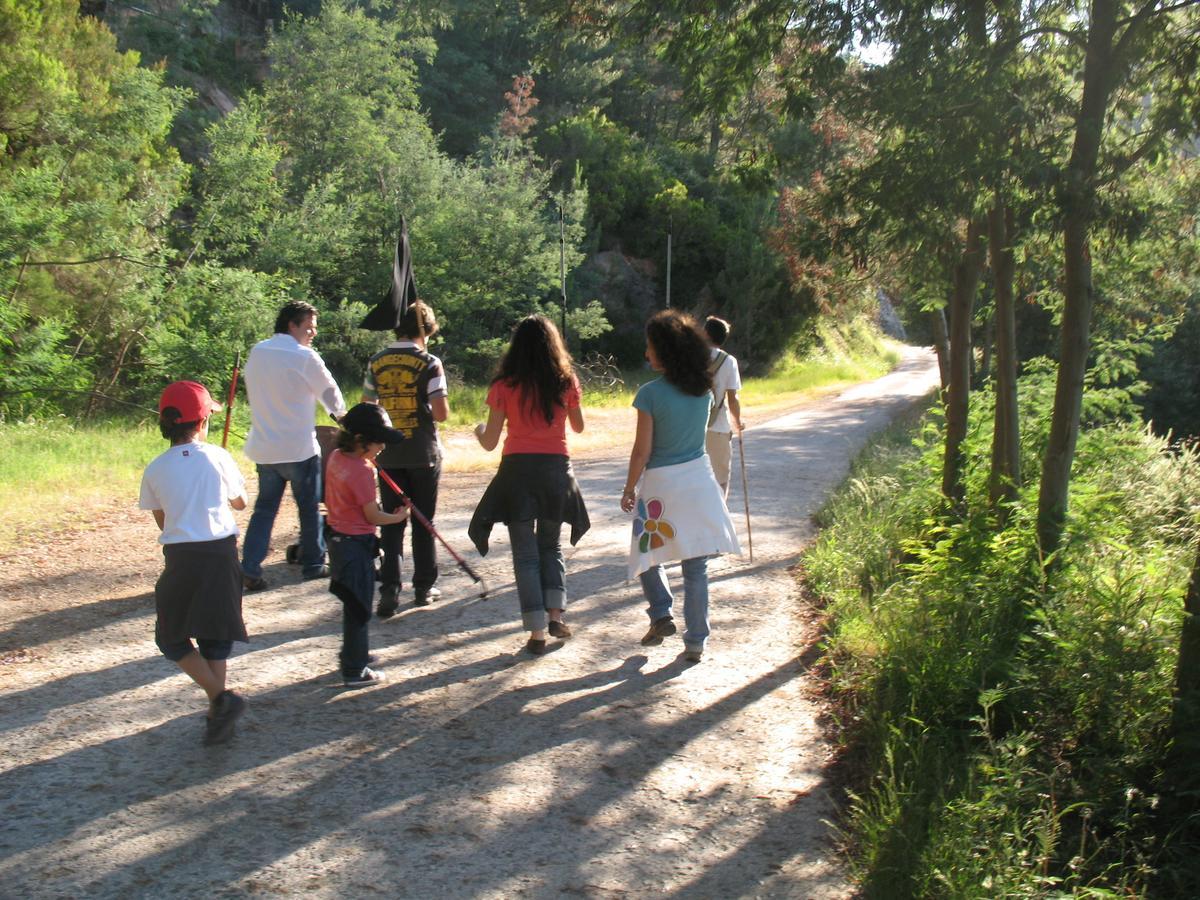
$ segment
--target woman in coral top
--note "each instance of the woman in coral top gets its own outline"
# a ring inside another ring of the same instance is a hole
[[[482,556],[487,554],[489,534],[495,521],[507,524],[524,627],[531,633],[524,649],[535,656],[546,652],[546,633],[561,639],[572,635],[562,616],[566,605],[565,568],[560,539],[562,523],[571,523],[571,542],[574,546],[591,525],[570,463],[566,435],[567,422],[577,434],[584,430],[580,388],[570,356],[555,326],[545,316],[533,315],[519,323],[487,395],[488,423],[476,425],[475,434],[482,448],[490,451],[496,447],[507,422],[507,430],[499,469],[475,510],[468,533]]]

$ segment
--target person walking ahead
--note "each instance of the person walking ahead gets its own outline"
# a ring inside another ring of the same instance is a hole
[[[636,434],[620,504],[622,511],[635,513],[629,556],[629,574],[640,578],[651,624],[641,643],[647,646],[657,645],[677,631],[672,615],[673,599],[663,565],[676,559],[682,562],[685,627],[683,638],[686,660],[700,662],[709,635],[707,558],[722,552],[740,553],[737,538],[704,448],[707,417],[712,403],[708,345],[694,318],[675,310],[665,310],[652,317],[646,325],[646,355],[652,369],[663,376],[640,387],[632,404],[638,410]]]
[[[517,590],[524,626],[530,633],[525,650],[534,655],[545,653],[547,629],[552,637],[569,638],[572,632],[563,620],[566,597],[565,566],[560,539],[563,521],[572,524],[571,542],[574,546],[591,525],[571,467],[565,428],[568,422],[576,434],[585,430],[580,388],[569,355],[556,328],[545,316],[535,315],[520,321],[487,395],[489,420],[476,426],[475,436],[485,451],[494,449],[507,422],[507,431],[499,471],[486,490],[472,518],[468,533],[481,555],[486,555],[491,528],[498,520],[508,525]]]
[[[742,387],[737,359],[722,348],[730,331],[729,323],[715,316],[709,316],[704,323],[704,330],[711,344],[710,370],[713,382],[714,407],[710,413],[706,438],[706,448],[717,481],[724,497],[728,497],[732,456],[732,435],[734,427],[740,434],[744,429],[738,392]]]
[[[147,466],[141,483],[139,507],[151,511],[159,529],[165,564],[155,586],[155,640],[162,654],[179,666],[206,694],[209,702],[204,744],[221,744],[229,739],[246,703],[240,695],[226,688],[227,663],[234,641],[248,641],[242,614],[242,581],[237,559],[237,526],[231,511],[246,507],[243,477],[229,453],[206,442],[210,414],[221,409],[203,385],[189,380],[170,384],[161,395],[159,428],[171,446]]]
[[[369,360],[361,400],[381,405],[403,439],[387,446],[379,456],[376,464],[390,476],[431,524],[435,518],[441,469],[441,450],[436,423],[445,421],[449,414],[447,382],[441,360],[426,351],[426,342],[438,332],[438,324],[431,308],[417,300],[401,315],[394,331],[396,339]],[[380,571],[380,597],[376,612],[381,619],[390,618],[397,611],[402,583],[401,565],[406,521],[382,527],[383,562]],[[427,528],[412,527],[413,570],[411,576],[415,605],[424,606],[441,595],[435,585],[438,575],[434,538]],[[400,499],[383,478],[379,478],[383,510],[391,514],[401,507]]]
[[[341,391],[312,344],[317,332],[317,310],[307,302],[291,301],[280,310],[272,337],[254,345],[243,372],[251,411],[251,427],[243,452],[256,464],[259,489],[244,541],[242,564],[246,591],[257,591],[268,587],[261,572],[285,486],[289,483],[299,512],[301,576],[307,580],[326,576],[325,547],[320,524],[321,464],[314,420],[314,403],[318,403],[338,420],[347,412]]]

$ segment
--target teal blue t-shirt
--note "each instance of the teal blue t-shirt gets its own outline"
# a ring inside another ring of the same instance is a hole
[[[633,407],[649,414],[653,420],[652,451],[646,468],[654,468],[678,464],[696,459],[704,454],[707,422],[713,394],[707,391],[699,397],[685,394],[662,377],[644,385],[638,390],[633,401]]]

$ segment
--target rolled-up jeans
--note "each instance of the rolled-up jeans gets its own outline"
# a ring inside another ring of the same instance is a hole
[[[684,647],[691,650],[703,650],[710,631],[708,615],[708,604],[707,555],[683,560],[681,565],[684,585],[684,608],[685,630],[683,636]],[[642,572],[639,577],[648,605],[649,619],[653,622],[672,614],[673,599],[663,566],[657,564]]]
[[[565,565],[560,542],[561,522],[542,519],[536,521],[536,535],[534,521],[516,522],[508,525],[516,584],[524,628],[532,632],[546,629],[548,621],[547,609],[565,609]]]
[[[245,575],[255,578],[262,576],[262,563],[266,556],[274,524],[286,485],[290,482],[293,496],[298,509],[300,529],[300,560],[305,576],[318,572],[325,563],[326,548],[320,525],[319,505],[321,490],[321,463],[319,454],[302,461],[267,464],[256,464],[259,486],[253,512],[247,527],[243,545],[242,569]]]

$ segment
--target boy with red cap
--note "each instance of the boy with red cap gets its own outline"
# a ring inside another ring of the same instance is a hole
[[[159,649],[207,693],[209,704],[204,744],[227,742],[245,706],[243,697],[226,688],[226,663],[234,641],[248,641],[242,617],[242,574],[237,551],[238,530],[231,511],[246,508],[244,480],[229,452],[205,442],[211,413],[222,409],[203,385],[188,380],[169,384],[160,398],[160,432],[172,445],[148,465],[142,478],[139,507],[151,511],[160,530],[166,567],[155,585],[156,617],[155,638]]]

